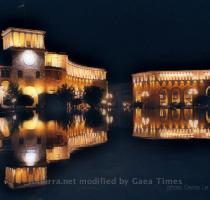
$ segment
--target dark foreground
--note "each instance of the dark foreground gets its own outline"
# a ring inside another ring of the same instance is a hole
[[[209,199],[210,189],[210,175],[209,171],[210,167],[209,157],[210,153],[210,140],[146,140],[132,137],[132,116],[129,114],[118,119],[119,123],[114,124],[108,132],[108,142],[98,146],[76,151],[72,154],[70,160],[60,162],[49,165],[48,170],[49,185],[42,187],[13,190],[9,189],[3,182],[4,178],[4,164],[11,156],[10,152],[4,153],[0,153],[0,166],[0,199],[7,199],[85,199],[134,199]],[[88,181],[95,180],[96,182],[89,182],[89,184],[84,184],[84,179]],[[128,181],[127,184],[120,184],[122,179]],[[68,180],[68,184],[63,184],[64,180]],[[103,180],[107,181],[106,185]]]

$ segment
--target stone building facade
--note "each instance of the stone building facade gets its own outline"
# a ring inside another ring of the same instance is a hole
[[[209,96],[210,80],[210,70],[192,70],[188,71],[182,70],[184,71],[158,71],[133,74],[132,76],[133,86],[133,102],[141,102],[149,106],[161,106],[166,107],[173,103],[177,104],[182,103],[187,106],[191,106],[195,97],[198,96]]]
[[[50,93],[55,93],[58,87],[65,83],[75,88],[77,97],[82,95],[85,86],[90,86],[92,85],[100,87],[107,90],[106,70],[100,68],[96,68],[79,65],[71,61],[65,53],[48,52],[45,47],[44,39],[45,35],[45,31],[36,30],[13,28],[9,28],[2,32],[4,53],[8,54],[7,59],[9,58],[9,64],[0,66],[0,96],[3,96],[4,91],[10,81],[18,83],[25,94],[32,96],[37,104],[38,100],[38,96],[43,92]],[[1,99],[0,98],[2,104],[2,97]]]

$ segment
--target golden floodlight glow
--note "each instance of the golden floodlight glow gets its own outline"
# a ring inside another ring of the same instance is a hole
[[[34,102],[31,106],[26,106],[32,108],[39,104],[39,94],[45,93],[54,94],[60,86],[65,84],[74,88],[76,98],[81,98],[84,92],[84,88],[90,86],[102,87],[107,94],[108,88],[108,84],[106,76],[106,70],[99,67],[91,67],[78,64],[75,63],[69,59],[67,54],[63,52],[58,53],[54,52],[50,52],[45,49],[44,39],[45,35],[45,31],[10,27],[3,31],[1,35],[3,39],[3,49],[5,50],[9,49],[16,55],[11,57],[10,66],[0,65],[1,73],[0,96],[0,104],[6,106],[4,101],[4,91],[8,89],[9,82],[17,84],[24,94],[29,95],[33,98]],[[109,100],[113,98],[112,94],[108,94],[108,98]],[[17,98],[13,98],[13,103],[17,102]],[[69,105],[67,109],[71,109]]]
[[[9,85],[9,81],[5,81],[7,80],[1,82],[1,84],[2,88],[3,87],[5,91],[8,89]]]
[[[38,116],[34,116],[31,120],[25,121],[23,123],[23,128],[26,130],[33,130],[37,128],[39,123]]]
[[[13,189],[15,188],[31,186],[30,184],[32,184],[33,186],[37,185],[36,186],[44,185],[47,178],[47,167],[22,167],[16,168],[6,167],[5,172],[5,183],[8,184],[9,187]]]
[[[4,118],[0,118],[0,131],[3,135],[4,137],[8,137],[10,134],[9,126],[8,121]]]
[[[37,92],[35,88],[31,86],[28,86],[23,89],[23,93],[26,95],[28,95],[34,98],[35,97],[37,96]]]
[[[149,97],[149,92],[147,91],[143,91],[142,93],[142,97]]]
[[[198,93],[197,89],[193,88],[191,88],[190,90],[189,88],[188,94],[190,95],[194,95],[198,94]]]
[[[193,128],[194,129],[198,127],[198,120],[189,120],[190,129],[191,128]]]

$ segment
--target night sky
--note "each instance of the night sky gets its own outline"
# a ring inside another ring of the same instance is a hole
[[[130,74],[135,72],[161,69],[208,68],[210,65],[210,0],[97,0],[25,0],[25,2],[20,0],[0,0],[0,30],[7,28],[8,26],[21,27],[40,29],[47,31],[46,40],[46,46],[48,50],[66,52],[73,61],[83,64],[93,66],[100,66],[107,69],[110,83],[130,81]],[[18,8],[18,6],[24,3],[26,8]]]

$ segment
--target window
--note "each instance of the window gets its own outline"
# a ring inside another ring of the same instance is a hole
[[[57,74],[56,79],[57,80],[61,80],[61,73],[57,72],[56,76]]]
[[[39,138],[38,136],[37,140],[37,144],[41,144],[41,140],[42,141],[40,136]]]
[[[5,69],[4,68],[1,72],[1,77],[4,78],[9,78],[10,76],[10,71]]]
[[[18,78],[22,78],[23,76],[23,72],[20,70],[18,70]]]
[[[51,66],[52,65],[50,61],[48,61],[47,64],[47,66]]]
[[[31,47],[31,42],[30,41],[26,41],[26,47]]]
[[[40,71],[37,71],[36,74],[36,78],[39,79],[41,75],[40,76]]]
[[[24,138],[20,137],[19,140],[19,144],[22,145],[24,144]]]

